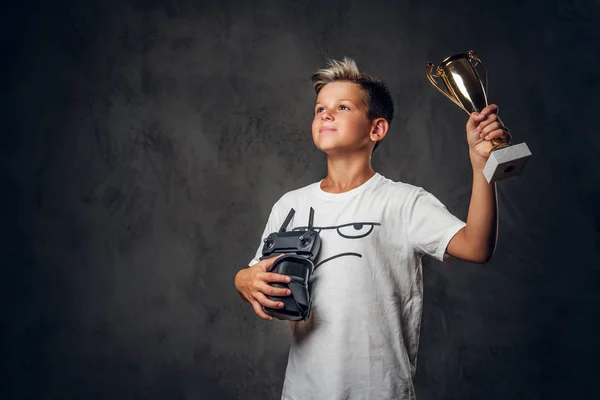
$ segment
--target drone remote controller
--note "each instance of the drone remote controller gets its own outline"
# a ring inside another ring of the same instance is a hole
[[[284,320],[305,320],[309,318],[312,302],[308,282],[315,269],[314,262],[318,255],[321,245],[321,239],[318,232],[313,229],[314,209],[310,209],[308,229],[304,230],[285,231],[296,210],[292,208],[278,232],[271,233],[264,241],[261,260],[285,254],[284,256],[275,261],[269,272],[287,275],[291,278],[291,282],[286,284],[277,282],[269,283],[273,287],[290,289],[292,295],[283,297],[273,296],[267,296],[270,300],[283,302],[284,307],[280,309],[275,309],[267,307],[263,307],[266,313],[272,317]]]

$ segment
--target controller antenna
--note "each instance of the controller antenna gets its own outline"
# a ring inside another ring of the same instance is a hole
[[[311,206],[309,216],[308,229],[308,230],[312,230],[313,229],[314,211],[314,210]]]
[[[288,225],[295,213],[295,209],[291,208],[279,231],[279,233],[282,233],[286,231]]]

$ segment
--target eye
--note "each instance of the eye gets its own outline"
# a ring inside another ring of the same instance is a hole
[[[315,113],[319,113],[323,111],[325,109],[322,107],[318,107],[315,109]]]
[[[349,110],[349,107],[345,105],[340,105],[339,109],[340,108],[342,110]]]
[[[352,223],[350,224],[342,225],[337,228],[337,231],[340,236],[347,239],[357,239],[365,237],[369,235],[373,230],[375,225],[379,225],[379,223]]]

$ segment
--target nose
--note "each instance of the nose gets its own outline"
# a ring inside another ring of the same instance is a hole
[[[333,116],[331,112],[330,111],[326,109],[321,114],[321,119],[324,120],[333,120]]]

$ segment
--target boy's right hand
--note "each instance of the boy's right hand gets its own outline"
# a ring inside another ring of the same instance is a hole
[[[277,288],[269,285],[269,282],[275,282],[288,283],[292,280],[286,275],[268,272],[276,260],[285,254],[280,255],[280,256],[262,260],[251,267],[240,270],[236,275],[235,280],[235,285],[242,298],[251,303],[256,314],[261,318],[267,320],[272,320],[273,318],[265,313],[262,306],[276,309],[283,307],[283,303],[271,300],[266,297],[267,295],[280,297],[287,296],[291,294],[290,290],[285,288]]]

